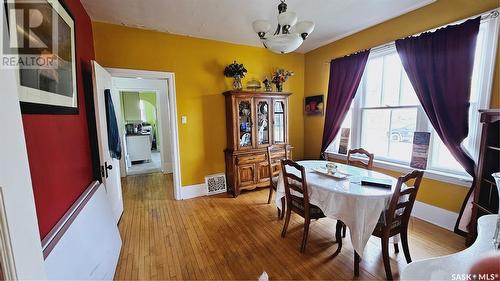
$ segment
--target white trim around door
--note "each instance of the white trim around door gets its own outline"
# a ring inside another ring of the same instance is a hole
[[[41,280],[46,279],[46,274],[42,252],[30,172],[18,94],[18,80],[16,70],[2,68],[0,72],[0,84],[2,88],[0,107],[0,127],[9,129],[1,133],[0,140],[0,249],[1,278],[5,280],[23,280],[32,279]],[[7,27],[5,17],[0,16],[0,31],[5,32]],[[0,5],[0,15],[4,15],[4,5]]]
[[[173,171],[174,198],[177,200],[182,200],[181,187],[182,189],[181,180],[180,157],[179,147],[178,126],[175,79],[175,74],[171,72],[165,72],[141,70],[112,68],[105,68],[113,77],[122,78],[132,78],[165,80],[168,85],[168,108],[171,133],[171,151]]]

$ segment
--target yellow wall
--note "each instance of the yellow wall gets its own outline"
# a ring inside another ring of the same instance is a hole
[[[269,76],[275,68],[281,67],[294,71],[295,75],[285,83],[284,90],[294,92],[290,99],[290,142],[294,147],[293,156],[300,160],[303,156],[304,139],[302,106],[304,85],[304,54],[276,55],[263,48],[253,47],[144,30],[102,23],[93,22],[93,30],[96,59],[102,65],[108,67],[175,72],[178,117],[187,116],[188,123],[184,125],[179,123],[179,135],[182,182],[183,186],[203,183],[205,175],[224,172],[223,151],[226,145],[225,110],[222,92],[231,89],[231,80],[223,76],[223,68],[235,60],[245,65],[249,72],[243,80],[244,86],[248,79],[255,78],[261,81],[265,75]]]
[[[409,13],[372,27],[307,53],[305,59],[305,96],[309,96],[327,92],[328,84],[329,66],[326,62],[334,58],[350,54],[356,51],[373,47],[437,27],[493,9],[499,6],[499,0],[439,0],[434,3]],[[456,212],[458,212],[468,188],[426,179],[423,183],[417,200]],[[320,154],[324,117],[319,116],[306,116],[304,120],[304,158],[316,158]],[[497,59],[493,92],[492,107],[500,108],[499,77],[499,60],[497,52]],[[389,172],[394,175],[398,174]]]
[[[177,101],[179,120],[182,115],[188,116],[188,125],[179,124],[182,182],[183,186],[201,183],[205,175],[224,171],[223,150],[226,146],[224,107],[222,92],[231,88],[231,80],[222,76],[222,72],[225,66],[235,60],[244,64],[249,71],[244,83],[250,78],[262,79],[265,75],[269,75],[277,67],[283,67],[295,71],[296,75],[285,84],[285,90],[293,92],[290,102],[290,139],[293,146],[295,159],[316,159],[320,151],[324,118],[320,116],[303,116],[302,110],[303,97],[327,93],[329,68],[326,62],[334,58],[346,55],[362,49],[373,47],[440,26],[496,8],[500,3],[496,0],[439,0],[434,3],[417,10],[367,29],[303,55],[299,54],[275,55],[265,49],[125,27],[121,26],[94,22],[93,27],[96,58],[99,63],[108,67],[140,69],[175,72],[176,78]],[[418,199],[423,202],[453,211],[458,212],[467,188],[427,179],[423,183]],[[500,108],[500,96],[499,73],[500,56],[497,56],[496,67],[491,108]],[[395,172],[383,171],[396,176]]]

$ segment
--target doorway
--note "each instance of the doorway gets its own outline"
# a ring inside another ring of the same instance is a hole
[[[121,136],[123,145],[124,159],[123,165],[127,176],[133,175],[153,173],[157,172],[172,173],[171,165],[166,165],[161,163],[171,163],[171,155],[167,153],[162,157],[161,153],[160,136],[159,132],[165,131],[164,133],[169,137],[171,133],[169,124],[162,124],[158,119],[160,108],[158,104],[160,90],[152,88],[149,90],[118,90],[120,98],[121,112],[119,119],[121,119],[120,130],[124,132]],[[154,87],[156,83],[145,80],[140,80],[141,84],[149,84]],[[131,78],[120,78],[115,84],[123,84],[123,79],[133,79]],[[133,84],[137,81],[130,81],[129,84]]]
[[[120,162],[121,176],[156,172],[173,173],[174,198],[181,200],[180,190],[181,186],[180,167],[175,89],[175,78],[174,73],[138,70],[106,68],[112,77],[112,96],[115,101],[116,114],[118,119],[121,142],[123,146],[124,156]],[[137,148],[145,154],[141,155],[138,151],[131,151]]]

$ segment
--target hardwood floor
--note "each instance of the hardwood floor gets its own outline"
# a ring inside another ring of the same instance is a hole
[[[327,218],[311,222],[308,244],[304,255],[299,252],[303,221],[299,216],[292,216],[286,239],[280,236],[283,221],[277,220],[275,204],[267,205],[268,189],[244,193],[235,199],[224,194],[181,201],[174,201],[173,196],[172,175],[152,174],[129,177],[123,180],[124,212],[119,225],[123,245],[115,279],[120,280],[154,279],[195,280],[220,280],[235,279],[256,280],[264,270],[272,280],[283,279],[303,279],[330,280],[353,279],[353,251],[349,238],[345,238],[341,255],[331,258],[337,246],[334,242],[335,221]],[[410,249],[413,260],[454,253],[464,248],[463,238],[451,232],[414,218],[410,224]],[[360,267],[360,280],[385,278],[379,239],[372,236],[367,246]],[[395,254],[391,246],[391,264],[395,280],[399,278],[399,273],[406,265],[403,253]]]

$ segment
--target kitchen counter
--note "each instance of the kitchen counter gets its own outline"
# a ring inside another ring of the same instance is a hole
[[[127,133],[126,136],[141,136],[148,135],[148,136],[152,134],[149,132],[143,132],[141,133]]]
[[[133,162],[134,161],[151,161],[151,133],[139,133],[137,134],[127,134],[126,136],[127,154],[129,161]]]

